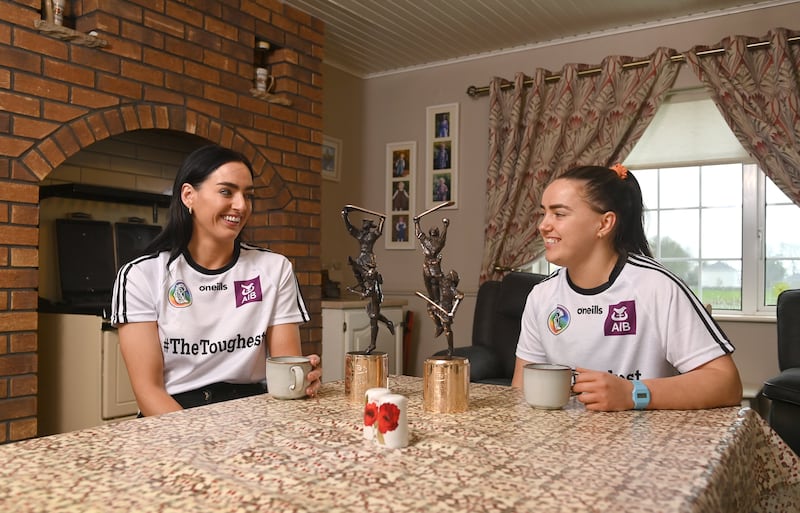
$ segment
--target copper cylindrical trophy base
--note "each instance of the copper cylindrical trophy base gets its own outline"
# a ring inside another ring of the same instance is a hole
[[[363,351],[352,351],[345,354],[345,394],[350,402],[354,404],[363,404],[366,390],[371,388],[388,387],[388,354],[384,352],[373,351],[370,355]]]
[[[468,410],[469,396],[470,364],[468,358],[457,356],[442,356],[440,357],[432,357],[424,361],[423,384],[423,407],[425,411],[436,413],[457,413]]]

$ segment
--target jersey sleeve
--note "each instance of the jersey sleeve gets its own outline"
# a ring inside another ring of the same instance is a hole
[[[308,312],[304,303],[298,282],[294,273],[293,268],[289,260],[281,256],[280,259],[280,271],[277,284],[278,290],[275,306],[272,311],[272,315],[269,322],[269,326],[282,324],[306,322],[310,319]]]
[[[719,327],[697,297],[687,290],[678,286],[671,297],[667,322],[670,329],[667,330],[666,349],[667,360],[680,372],[685,373],[723,355],[733,353],[734,348],[723,331]]]
[[[130,263],[119,269],[113,290],[111,322],[112,326],[134,322],[158,321],[156,290],[160,288],[152,281],[161,273],[147,273],[143,265],[137,265]]]

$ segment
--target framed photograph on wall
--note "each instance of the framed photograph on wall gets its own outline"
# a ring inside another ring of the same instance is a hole
[[[426,178],[425,205],[426,209],[447,201],[455,202],[452,206],[444,208],[458,208],[458,121],[459,107],[458,103],[427,107],[426,117],[426,156],[425,160]]]
[[[340,181],[341,177],[341,163],[342,141],[336,138],[324,135],[322,147],[322,178],[332,181]]]
[[[386,209],[387,217],[384,228],[385,249],[415,249],[415,240],[413,234],[413,218],[415,210],[415,191],[417,162],[415,141],[407,141],[386,144]]]

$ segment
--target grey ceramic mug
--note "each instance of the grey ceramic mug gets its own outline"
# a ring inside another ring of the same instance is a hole
[[[565,365],[546,363],[531,363],[525,365],[523,371],[523,388],[525,400],[532,406],[543,409],[560,409],[569,402],[574,371],[571,367]]]
[[[268,392],[271,396],[280,399],[296,399],[306,397],[306,389],[310,384],[307,377],[312,368],[309,358],[298,356],[278,356],[276,357],[268,357],[266,365],[266,373]]]

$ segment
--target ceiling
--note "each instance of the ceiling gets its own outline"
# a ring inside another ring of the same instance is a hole
[[[691,18],[712,16],[772,5],[790,3],[784,0],[614,0],[282,0],[287,4],[325,22],[324,62],[364,79],[400,71],[492,54],[564,40],[573,40],[608,33],[622,32],[650,26],[668,24]]]

